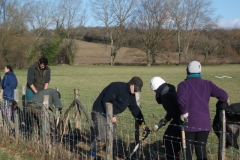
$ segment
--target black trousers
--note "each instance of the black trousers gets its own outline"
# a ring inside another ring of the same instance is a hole
[[[199,132],[185,132],[186,142],[186,150],[187,160],[192,160],[192,157],[194,149],[195,147],[195,151],[197,158],[197,160],[207,160],[206,148],[207,138],[208,140],[209,131],[201,131]]]
[[[175,124],[176,123],[170,123],[167,128],[164,134],[163,138],[163,142],[165,146],[165,150],[166,160],[179,160],[179,153],[181,149],[181,130],[180,126]]]

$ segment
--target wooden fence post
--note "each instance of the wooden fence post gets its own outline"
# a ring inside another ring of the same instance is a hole
[[[223,160],[225,159],[226,145],[226,123],[225,110],[221,110],[219,111],[220,113],[220,117],[222,117],[222,121],[221,119],[222,124],[220,133],[219,143],[218,156],[218,160]]]
[[[48,145],[49,147],[49,153],[51,153],[50,150],[51,152],[51,147],[50,143],[51,145],[50,132],[49,115],[47,110],[49,109],[49,95],[44,95],[43,98],[43,104],[42,119],[42,127],[43,141],[47,148]]]
[[[139,136],[140,132],[139,129],[139,125],[136,119],[135,120],[135,145],[139,143]],[[136,92],[135,95],[136,101],[138,106],[140,107],[140,96],[139,92]]]
[[[113,125],[112,121],[113,113],[113,107],[111,103],[106,103],[106,113],[107,123],[107,128],[106,126],[107,131],[106,134],[107,132],[106,145],[106,159],[108,160],[113,159]]]
[[[75,117],[74,121],[75,125],[75,129],[79,129],[77,130],[81,131],[81,122],[80,115],[80,111],[77,106],[76,100],[79,99],[79,89],[74,89],[74,94],[75,108]]]
[[[55,121],[56,129],[57,131],[57,127],[60,119],[60,113],[58,109],[56,107],[55,110],[55,119],[56,123]],[[58,88],[56,88],[56,91],[58,91]]]
[[[14,112],[14,116],[13,114],[14,118],[14,122],[15,136],[15,137],[18,142],[19,134],[19,116],[17,112],[18,111]],[[14,92],[14,99],[18,104],[19,98],[18,93],[18,89],[15,89]]]
[[[25,107],[26,101],[25,103],[26,99],[26,94],[25,96],[26,90],[25,86],[23,83],[22,90],[22,101],[23,111],[25,114]]]

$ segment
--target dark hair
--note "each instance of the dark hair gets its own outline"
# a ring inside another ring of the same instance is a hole
[[[141,89],[143,85],[143,82],[141,78],[136,76],[132,77],[132,79],[127,83],[130,85],[134,85],[134,91],[136,92],[140,91],[141,93]]]
[[[46,57],[42,56],[39,60],[39,64],[49,65],[48,64],[48,59]]]
[[[12,66],[8,65],[5,67],[11,71],[9,72],[13,72]]]

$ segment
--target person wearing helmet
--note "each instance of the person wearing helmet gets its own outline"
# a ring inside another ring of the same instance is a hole
[[[137,101],[135,95],[136,92],[141,92],[141,89],[143,85],[143,80],[139,77],[135,76],[131,78],[131,79],[128,83],[122,82],[113,82],[104,88],[95,101],[92,108],[92,113],[91,113],[94,124],[95,138],[91,144],[91,148],[88,152],[88,159],[91,160],[95,159],[96,155],[96,153],[102,149],[105,145],[105,142],[107,138],[106,131],[106,121],[107,123],[106,114],[106,103],[111,103],[113,107],[113,115],[115,115],[119,114],[126,110],[128,107],[131,112],[133,116],[138,122],[138,123],[142,128],[146,136],[150,133],[150,130],[145,124],[144,118],[139,106],[138,107]],[[117,140],[116,129],[116,124],[117,120],[115,116],[113,116],[112,120],[113,124],[113,137],[115,141]],[[114,143],[114,147],[116,147],[115,144],[117,143]]]
[[[228,98],[228,94],[222,89],[217,86],[211,81],[202,79],[201,71],[202,69],[200,62],[196,61],[192,61],[187,65],[186,69],[187,75],[186,79],[178,84],[177,91],[178,101],[181,112],[181,120],[188,119],[188,121],[185,125],[185,132],[187,148],[187,160],[191,160],[193,152],[195,145],[195,152],[198,159],[207,160],[206,149],[206,143],[208,138],[209,132],[211,129],[211,122],[209,108],[209,103],[210,97],[216,97],[219,101],[223,102],[227,102]]]
[[[181,138],[180,140],[181,134],[181,130],[180,126],[181,122],[180,117],[181,113],[177,102],[177,95],[176,90],[174,85],[166,83],[161,77],[156,76],[151,79],[150,84],[150,89],[155,92],[155,98],[158,104],[162,104],[163,108],[166,110],[166,114],[163,119],[160,120],[158,124],[159,124],[157,128],[153,127],[156,132],[160,127],[165,125],[170,121],[171,121],[166,130],[163,137],[163,142],[165,146],[165,155],[167,160],[172,160],[179,159],[179,152],[181,148]]]

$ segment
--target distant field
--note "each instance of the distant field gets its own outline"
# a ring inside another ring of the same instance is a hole
[[[88,42],[77,40],[75,40],[75,44],[76,48],[75,52],[76,54],[74,65],[84,65],[105,64],[109,64],[110,62],[110,45],[97,43]],[[147,61],[146,60],[146,53],[136,48],[133,48],[123,47],[118,50],[115,61],[116,66],[117,65],[125,65],[123,64],[132,65],[136,64],[141,65],[146,65]],[[156,55],[155,59],[157,64],[178,64],[179,62],[179,57],[178,52],[163,52],[165,53],[160,53]],[[239,60],[240,61],[238,56],[234,56],[233,58],[229,57],[222,58],[218,56],[214,56],[208,60],[209,63],[216,64],[235,63],[239,63]],[[190,59],[195,59],[202,62],[204,61],[204,55],[202,54],[197,55],[193,54],[188,55]],[[185,60],[184,56],[181,56],[181,62],[185,62]]]

